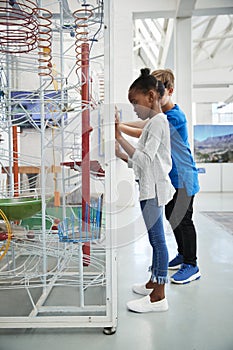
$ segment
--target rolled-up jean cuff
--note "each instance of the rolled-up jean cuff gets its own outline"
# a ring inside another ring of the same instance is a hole
[[[164,284],[168,283],[169,279],[168,281],[168,276],[157,276],[153,273],[151,265],[148,270],[148,271],[152,273],[151,276],[150,280],[154,283],[154,282],[160,284]]]
[[[154,276],[152,274],[151,279],[152,280],[150,281],[155,282],[158,284],[164,284],[168,283],[168,277]]]

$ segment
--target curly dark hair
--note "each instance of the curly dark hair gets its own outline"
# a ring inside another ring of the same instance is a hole
[[[129,89],[129,91],[134,89],[136,90],[140,90],[141,92],[145,94],[149,92],[150,90],[154,90],[158,92],[161,98],[164,94],[165,90],[164,84],[154,76],[150,74],[150,69],[148,68],[144,68],[140,70],[141,74],[131,85]]]

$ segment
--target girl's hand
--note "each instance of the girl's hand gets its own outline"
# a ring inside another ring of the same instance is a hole
[[[128,155],[126,153],[122,152],[120,148],[120,145],[117,140],[115,143],[115,153],[116,157],[120,158],[121,159],[127,163],[128,161]]]
[[[115,123],[120,123],[119,112],[117,108],[117,106],[115,106]]]
[[[118,112],[119,111],[115,110],[115,138],[118,139],[121,137],[121,133],[119,119]]]
[[[115,137],[117,141],[119,138],[121,138],[121,133],[119,125],[119,123],[115,123]]]
[[[116,140],[115,145],[115,155],[118,157],[120,157],[120,146],[118,142]]]

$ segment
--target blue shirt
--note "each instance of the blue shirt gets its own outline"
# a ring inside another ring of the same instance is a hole
[[[185,115],[178,105],[174,105],[174,107],[168,111],[164,112],[166,115],[169,122],[170,129],[171,147],[172,165],[172,169],[169,174],[171,181],[173,185],[176,189],[181,188],[185,188],[188,196],[191,196],[197,193],[200,189],[198,179],[198,172],[193,158],[188,140],[188,136],[187,121]]]

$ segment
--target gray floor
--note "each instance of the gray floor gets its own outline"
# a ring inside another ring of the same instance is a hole
[[[147,268],[150,262],[151,252],[140,215],[140,211],[138,206],[123,211],[119,210],[118,217],[119,234],[118,239],[118,312],[119,320],[116,334],[110,336],[104,335],[100,329],[45,330],[40,329],[28,330],[0,330],[0,350],[54,349],[58,350],[89,349],[114,350],[118,349],[151,350],[167,350],[171,349],[194,350],[233,350],[233,236],[220,225],[200,212],[205,211],[233,211],[233,193],[225,194],[201,194],[196,197],[194,217],[198,233],[198,251],[199,263],[202,276],[200,280],[181,286],[168,283],[166,290],[169,306],[168,313],[139,314],[128,312],[125,306],[127,301],[136,297],[131,291],[131,285],[135,282],[146,281],[148,277]],[[167,226],[166,240],[168,244],[170,257],[177,253],[173,235]]]

